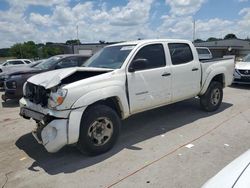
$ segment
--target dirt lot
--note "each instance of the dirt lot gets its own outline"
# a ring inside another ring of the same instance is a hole
[[[30,133],[34,126],[34,121],[21,119],[18,114],[19,110],[17,101],[0,102],[0,185],[4,187],[89,187],[169,187],[188,187],[192,188],[199,187],[228,163],[245,151],[250,148],[250,86],[237,86],[224,89],[224,99],[220,110],[215,113],[207,113],[199,110],[199,100],[193,99],[139,114],[123,122],[122,135],[117,145],[109,153],[94,157],[83,156],[73,147],[66,147],[56,154],[48,154],[44,148],[35,141]],[[184,147],[189,144],[194,144],[191,148]]]

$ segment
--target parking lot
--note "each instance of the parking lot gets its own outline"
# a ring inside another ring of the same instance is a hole
[[[115,147],[109,153],[94,157],[84,156],[74,147],[69,146],[54,154],[47,153],[43,147],[37,143],[30,133],[35,124],[32,120],[22,119],[19,115],[18,101],[0,102],[0,186],[5,187],[108,187],[189,187],[200,187],[211,177],[235,158],[250,148],[250,91],[248,86],[235,86],[224,89],[224,99],[220,110],[214,113],[209,113],[199,110],[199,99],[192,99],[139,114],[128,119],[123,122],[121,137]]]

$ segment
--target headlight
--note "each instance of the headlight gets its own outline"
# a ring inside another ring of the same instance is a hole
[[[237,79],[241,78],[240,74],[238,70],[239,69],[235,69],[234,74],[233,74],[235,78],[239,78]]]
[[[55,92],[51,91],[48,102],[49,107],[54,108],[62,104],[67,94],[67,90],[66,89],[62,89],[60,88]]]
[[[26,96],[27,95],[26,90],[27,82],[25,82],[23,86],[23,96]]]

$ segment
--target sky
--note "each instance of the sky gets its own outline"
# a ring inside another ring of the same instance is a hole
[[[91,42],[105,41],[109,42],[135,40],[139,38],[143,39],[156,38],[177,38],[193,40],[193,23],[195,19],[195,38],[199,38],[204,40],[211,37],[223,38],[226,34],[231,33],[236,34],[238,38],[250,38],[250,0],[0,0],[0,48],[9,47],[16,43],[32,40],[37,43],[54,42],[64,42],[68,40],[79,38],[82,43]]]

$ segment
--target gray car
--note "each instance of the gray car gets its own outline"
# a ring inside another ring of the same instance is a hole
[[[23,95],[23,86],[27,79],[34,75],[44,72],[52,70],[66,68],[80,66],[90,57],[88,56],[76,54],[68,54],[66,55],[60,55],[54,56],[37,65],[33,67],[28,67],[18,71],[5,75],[4,88],[5,92],[2,96],[2,98],[5,102],[8,99],[18,99],[22,97]]]
[[[26,70],[28,66],[29,67],[33,67],[44,61],[45,60],[37,60],[39,61],[35,61],[27,65],[21,66],[8,66],[3,69],[0,69],[1,70],[3,71],[0,71],[0,91],[3,91],[4,89],[4,82],[5,80],[8,76],[9,75],[16,72],[23,70]]]

